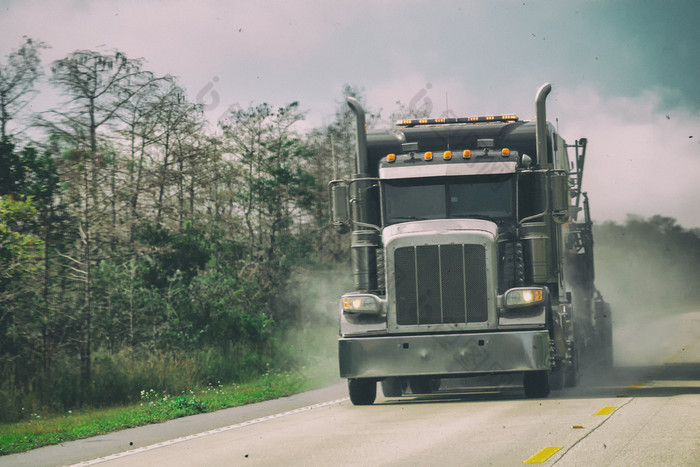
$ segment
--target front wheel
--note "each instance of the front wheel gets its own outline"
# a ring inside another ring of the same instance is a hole
[[[376,398],[377,385],[375,380],[369,379],[348,379],[348,387],[350,399],[353,405],[372,405]]]
[[[382,390],[385,397],[401,397],[403,393],[404,387],[404,383],[401,378],[395,377],[386,378],[381,381]]]
[[[524,391],[527,398],[543,398],[548,396],[550,392],[549,377],[548,371],[528,371],[524,372],[523,381]]]

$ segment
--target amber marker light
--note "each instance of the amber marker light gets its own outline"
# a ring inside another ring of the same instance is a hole
[[[390,153],[392,154],[388,154],[386,157],[387,162],[395,162],[396,158],[396,154]]]
[[[342,297],[342,306],[344,313],[354,313],[377,314],[382,313],[382,308],[381,303],[377,297],[369,294],[364,294],[360,295],[349,295]]]
[[[463,151],[463,158],[466,159],[470,159],[471,157],[471,150],[467,150],[469,149]]]
[[[429,161],[431,161],[433,158],[433,153],[429,151],[424,154],[424,160]]]
[[[445,151],[443,154],[443,159],[446,160],[451,160],[452,156],[452,152],[450,151]]]
[[[508,157],[510,155],[510,151],[509,148],[503,148],[501,152],[502,156],[504,157]]]
[[[506,307],[515,307],[528,306],[544,302],[545,297],[543,289],[539,288],[515,288],[507,291],[505,295],[505,303]]]

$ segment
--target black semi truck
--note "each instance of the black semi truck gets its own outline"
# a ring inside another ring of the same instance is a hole
[[[400,120],[394,129],[366,132],[364,109],[356,99],[347,100],[357,119],[356,173],[349,179],[330,182],[332,221],[338,232],[350,232],[354,290],[342,296],[340,303],[339,367],[341,376],[348,379],[350,398],[356,406],[374,403],[378,381],[386,397],[430,393],[438,388],[443,378],[512,373],[521,375],[526,397],[546,397],[551,389],[576,385],[580,362],[612,365],[612,325],[610,309],[594,286],[593,241],[588,199],[581,189],[587,141],[583,138],[569,146],[546,119],[546,98],[552,87],[547,83],[537,91],[534,121],[521,121],[514,115]]]

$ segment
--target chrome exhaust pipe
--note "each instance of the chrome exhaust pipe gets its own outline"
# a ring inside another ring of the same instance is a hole
[[[357,99],[348,96],[347,102],[356,117],[357,129],[356,158],[356,173],[352,177],[354,181],[351,185],[351,200],[352,217],[355,221],[351,238],[351,261],[353,272],[355,290],[359,292],[374,292],[377,288],[377,266],[376,253],[379,246],[379,234],[377,230],[368,227],[372,216],[367,192],[371,189],[373,182],[368,179],[368,161],[365,111]]]
[[[538,89],[536,97],[536,137],[537,163],[539,164],[548,163],[547,156],[546,106],[545,102],[547,97],[551,90],[551,83],[545,83]]]
[[[365,115],[365,111],[359,101],[352,97],[347,97],[347,103],[356,116],[357,131],[356,154],[356,170],[358,174],[366,174],[368,170],[367,141]]]

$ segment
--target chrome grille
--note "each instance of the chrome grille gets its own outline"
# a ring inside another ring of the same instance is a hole
[[[487,299],[486,257],[484,246],[468,244],[450,244],[448,245],[424,245],[396,248],[394,255],[394,270],[396,297],[397,325],[405,325],[468,323],[483,322],[488,320]]]

